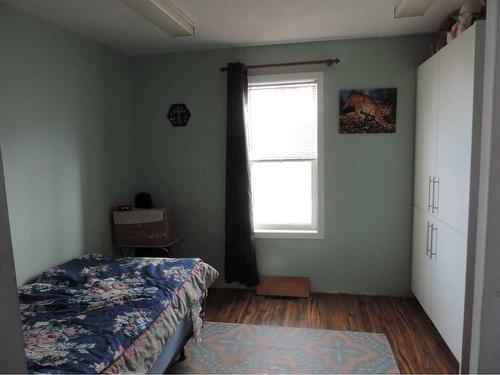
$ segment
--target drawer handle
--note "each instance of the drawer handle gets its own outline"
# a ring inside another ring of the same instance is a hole
[[[440,181],[439,183],[439,178],[433,177],[432,182],[432,213],[439,212],[439,187]],[[436,187],[437,184],[437,189]]]
[[[431,189],[432,179],[430,175],[428,178],[428,211],[430,211],[432,210],[431,197]]]
[[[432,224],[429,223],[429,220],[427,223],[427,227],[426,244],[426,256],[428,256],[431,250],[430,251],[429,244],[429,239],[430,229],[432,228]]]
[[[436,226],[432,225],[431,232],[431,240],[430,255],[430,259],[434,258],[433,257],[433,255],[436,260],[437,256],[437,241],[438,229],[436,224]],[[435,248],[434,249],[434,244],[436,244]],[[435,236],[434,234],[435,231]]]

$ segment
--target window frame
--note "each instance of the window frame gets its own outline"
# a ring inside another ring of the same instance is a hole
[[[324,101],[323,97],[324,89],[324,76],[322,71],[316,71],[314,72],[307,72],[280,74],[252,75],[248,75],[248,83],[250,87],[253,84],[266,84],[289,83],[309,81],[313,80],[317,82],[317,124],[318,128],[317,133],[317,156],[316,163],[313,163],[312,179],[313,199],[312,205],[313,225],[309,228],[306,226],[300,226],[286,225],[286,230],[284,225],[268,225],[263,228],[254,228],[254,234],[255,238],[272,238],[295,239],[324,239],[324,136]]]

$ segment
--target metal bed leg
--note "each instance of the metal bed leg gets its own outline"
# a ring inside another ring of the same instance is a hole
[[[185,347],[184,347],[180,350],[179,355],[178,362],[181,362],[187,359],[187,357],[185,351]]]

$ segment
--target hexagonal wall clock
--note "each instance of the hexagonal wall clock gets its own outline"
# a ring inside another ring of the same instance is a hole
[[[167,115],[168,118],[174,127],[181,127],[186,126],[190,118],[190,112],[185,104],[180,103],[180,104],[172,104]]]

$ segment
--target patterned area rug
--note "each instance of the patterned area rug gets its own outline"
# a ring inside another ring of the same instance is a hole
[[[199,345],[192,339],[186,347],[187,360],[177,364],[170,372],[176,373],[282,373],[399,373],[394,357],[387,339],[384,334],[342,331],[281,327],[257,325],[218,323],[206,322],[202,331],[202,341]]]

